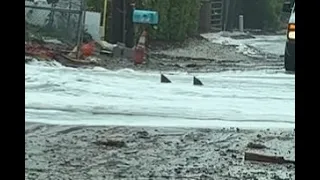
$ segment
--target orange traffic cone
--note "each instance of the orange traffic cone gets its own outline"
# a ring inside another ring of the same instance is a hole
[[[134,62],[135,64],[139,64],[143,63],[143,62],[145,58],[145,49],[147,32],[145,31],[144,30],[140,37],[137,45],[135,48],[134,53]]]

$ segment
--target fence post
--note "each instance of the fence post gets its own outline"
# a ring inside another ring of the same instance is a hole
[[[79,19],[78,23],[78,27],[77,42],[77,50],[76,59],[79,59],[80,55],[80,51],[83,37],[82,34],[83,36],[83,26],[85,19],[85,4],[84,0],[81,0],[80,9]]]
[[[103,16],[102,21],[103,19],[103,25],[102,23],[103,28],[102,33],[103,31],[103,37],[101,37],[101,40],[105,40],[106,35],[106,31],[107,17],[107,10],[108,0],[104,0]]]
[[[69,31],[70,24],[70,20],[71,14],[69,11],[67,18],[67,30],[66,28],[67,32],[67,36],[71,35],[70,34],[70,29]],[[72,8],[72,4],[70,0],[69,5],[69,10],[73,9]]]
[[[123,29],[122,40],[125,47],[126,47],[126,29],[127,31],[126,24],[126,15],[127,11],[126,10],[126,6],[127,0],[122,0],[123,2],[123,17],[122,15],[123,21]]]
[[[243,15],[239,15],[239,31],[242,32],[244,31],[244,19]]]

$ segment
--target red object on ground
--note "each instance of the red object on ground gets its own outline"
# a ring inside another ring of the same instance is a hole
[[[81,48],[81,52],[83,56],[87,57],[91,56],[94,52],[95,47],[94,42],[89,42],[91,43],[84,44]]]
[[[55,52],[54,50],[48,48],[38,44],[26,44],[25,47],[25,54],[27,54],[33,56],[39,57],[47,59],[52,59],[56,53]]]
[[[134,53],[134,63],[137,64],[142,64],[144,60],[144,58],[145,52],[143,48],[135,48]]]
[[[145,58],[145,54],[146,48],[145,48],[147,32],[145,31],[143,31],[143,32],[139,39],[137,46],[135,47],[134,54],[134,62],[135,64],[139,64],[143,63],[143,62]]]

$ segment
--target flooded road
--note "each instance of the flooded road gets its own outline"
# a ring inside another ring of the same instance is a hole
[[[153,59],[155,65],[136,68],[128,61],[126,66],[123,62],[112,63],[110,58],[106,62],[113,71],[100,68],[68,68],[54,62],[47,63],[34,61],[25,64],[25,162],[26,166],[25,175],[26,179],[77,179],[81,180],[94,179],[217,179],[232,180],[255,179],[295,179],[295,164],[267,164],[248,161],[244,157],[245,152],[253,152],[266,155],[283,157],[288,160],[295,161],[295,134],[294,129],[295,113],[295,75],[285,73],[283,69],[283,60],[279,56],[283,41],[279,40],[273,41],[270,37],[267,41],[256,39],[248,44],[241,41],[237,48],[240,53],[230,46],[221,46],[208,42],[200,41],[180,50],[169,49],[165,54],[173,55],[178,54],[184,56],[189,55],[217,59],[211,62],[187,60],[183,58],[177,59],[163,58]],[[173,82],[170,84],[160,84],[161,72]],[[193,76],[199,78],[205,85],[200,87],[192,84]],[[193,68],[185,67],[188,65],[196,66]],[[272,48],[280,50],[275,52]],[[259,58],[248,58],[252,56]]]
[[[67,125],[122,125],[145,126],[174,126],[197,127],[233,127],[256,128],[266,127],[289,128],[294,127],[295,91],[294,75],[286,74],[282,71],[253,71],[209,73],[203,74],[173,73],[166,73],[167,77],[171,79],[172,84],[160,84],[160,72],[139,72],[128,69],[113,71],[100,68],[88,69],[78,69],[64,67],[56,63],[50,64],[34,62],[26,64],[25,85],[25,109],[27,122],[36,122]],[[192,86],[192,78],[194,74],[205,83],[203,87]]]

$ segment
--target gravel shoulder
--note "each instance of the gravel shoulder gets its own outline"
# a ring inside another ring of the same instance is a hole
[[[101,127],[48,125],[35,123],[25,123],[25,171],[26,179],[75,179],[79,180],[96,179],[218,179],[228,180],[261,179],[289,180],[295,179],[295,166],[291,164],[279,164],[256,163],[244,161],[243,157],[245,151],[256,152],[263,154],[281,156],[291,160],[295,160],[295,135],[294,130],[249,130],[228,128],[224,129],[207,129],[132,127]],[[259,148],[248,147],[251,142],[263,145]]]

